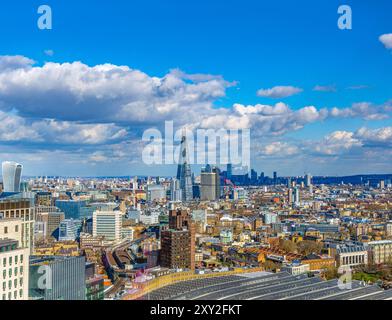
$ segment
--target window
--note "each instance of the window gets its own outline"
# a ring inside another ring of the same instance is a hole
[[[18,262],[18,256],[15,256],[15,260],[14,258],[15,262],[16,265]]]
[[[17,224],[15,227],[15,232],[19,232],[19,226]]]
[[[12,265],[12,257],[9,257],[9,265]]]
[[[8,234],[8,227],[4,227],[4,234]]]

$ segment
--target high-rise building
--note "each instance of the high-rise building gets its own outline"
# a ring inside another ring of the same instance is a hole
[[[88,201],[80,200],[56,200],[55,202],[55,206],[59,208],[65,214],[65,218],[68,219],[72,218],[73,219],[80,219],[82,216],[82,208],[86,206],[87,202]]]
[[[215,174],[215,195],[216,199],[220,199],[221,195],[221,185],[220,176],[221,172],[219,168],[218,167],[214,167],[212,170]]]
[[[2,163],[3,188],[3,192],[20,192],[20,186],[22,169],[22,165],[18,163],[10,161],[6,161]]]
[[[187,143],[185,134],[183,134],[181,141],[180,149],[180,153],[177,171],[177,178],[180,182],[180,188],[182,191],[182,201],[191,201],[193,198],[192,179],[192,175],[191,168],[189,163],[189,159]]]
[[[293,202],[296,204],[294,205],[299,205],[300,203],[300,191],[298,187],[295,187],[294,189],[293,198]]]
[[[277,180],[278,178],[277,173],[275,170],[273,173],[273,183],[276,184],[277,184]]]
[[[305,177],[305,186],[309,188],[310,187],[312,186],[312,178],[310,174],[306,174]]]
[[[59,225],[59,235],[58,240],[61,241],[75,241],[79,235],[79,234],[81,227],[81,221],[76,220],[72,219],[66,219],[62,221],[61,221]]]
[[[293,190],[291,187],[288,189],[288,202],[289,204],[293,204],[294,201]]]
[[[232,176],[232,164],[228,163],[227,166],[227,172],[226,176],[227,174],[227,179],[228,179],[230,180]]]
[[[27,199],[7,197],[8,198],[0,198],[0,214],[3,218],[14,219],[19,219],[22,221],[21,242],[21,248],[29,248],[31,253],[32,253],[34,245],[34,230],[35,210],[31,199]]]
[[[44,237],[48,239],[53,238],[58,238],[58,231],[60,224],[65,218],[65,214],[56,207],[52,206],[40,206],[36,208],[36,221],[45,224],[44,230],[46,230]]]
[[[169,229],[181,230],[186,229],[191,225],[191,217],[186,210],[183,210],[180,209],[176,210],[171,210],[169,213]]]
[[[161,201],[166,199],[166,190],[164,186],[156,184],[150,184],[152,185],[147,185],[146,189],[147,193],[147,200],[148,202]]]
[[[30,279],[29,284],[29,296],[31,299],[44,300],[86,300],[85,263],[85,257],[83,256],[74,257],[68,256],[32,256],[30,259],[29,275]]]
[[[0,239],[0,273],[2,281],[0,281],[0,300],[28,300],[29,269],[29,249],[21,247],[17,240],[11,239]]]
[[[93,236],[104,236],[106,240],[113,241],[117,241],[121,240],[122,216],[121,211],[94,211],[93,216]]]
[[[193,270],[195,267],[195,227],[190,215],[184,210],[173,210],[169,212],[169,229],[161,231],[161,264],[163,267],[189,269]]]
[[[181,201],[182,197],[182,191],[180,187],[180,181],[177,179],[173,178],[171,182],[170,183],[170,200],[173,201],[177,202]]]
[[[201,175],[200,197],[201,200],[214,201],[217,197],[216,193],[217,189],[216,182],[217,181],[216,174],[215,172],[210,173],[206,172],[202,172]]]

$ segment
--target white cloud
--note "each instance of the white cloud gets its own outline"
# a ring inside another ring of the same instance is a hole
[[[43,120],[29,121],[17,115],[7,113],[0,111],[0,121],[2,125],[0,127],[0,141],[6,142],[17,141],[26,141],[39,143],[44,142],[50,144],[79,144],[92,145],[106,143],[123,138],[128,134],[126,130],[111,123],[105,124],[82,124],[74,122],[50,120],[44,119]]]
[[[384,128],[372,129],[364,128],[360,128],[355,134],[355,136],[359,139],[361,139],[366,146],[370,146],[391,147],[392,145],[392,127],[382,127]]]
[[[335,107],[331,109],[330,113],[331,117],[342,117],[340,118],[355,117],[362,118],[366,120],[381,120],[389,118],[391,112],[391,108],[390,101],[382,105],[378,106],[368,102],[362,102],[360,103],[355,103],[349,108],[337,108]]]
[[[264,146],[261,147],[261,155],[272,156],[289,156],[297,154],[300,151],[298,147],[294,145],[290,145],[289,143],[277,141],[278,142],[273,142]]]
[[[0,61],[0,104],[5,112],[16,108],[21,116],[74,121],[117,122],[132,124],[142,124],[159,122],[169,118],[175,119],[180,123],[185,123],[191,118],[200,120],[201,115],[213,112],[212,107],[214,101],[219,98],[225,96],[226,87],[234,85],[218,76],[206,75],[188,75],[178,70],[173,70],[161,78],[149,76],[141,71],[132,69],[126,66],[118,66],[110,64],[104,64],[91,67],[80,62],[66,63],[58,63],[48,62],[41,66],[32,67],[29,59],[21,57],[3,57]]]
[[[379,37],[380,42],[382,42],[382,43],[385,47],[386,48],[388,49],[392,49],[392,33],[388,33],[390,34],[384,34]]]
[[[291,86],[275,86],[275,87],[268,89],[261,89],[257,91],[257,95],[261,97],[278,98],[283,98],[291,96],[299,93],[303,91],[303,89],[297,87]]]
[[[14,56],[0,56],[0,72],[3,73],[7,72],[14,71],[18,72],[19,69],[30,68],[35,62],[32,60],[26,57],[18,55]]]
[[[337,85],[327,85],[323,86],[319,85],[316,85],[313,89],[313,91],[330,92],[335,92],[337,91],[336,86]]]
[[[356,138],[354,132],[342,131],[336,131],[326,136],[320,143],[314,146],[314,151],[321,154],[328,155],[338,155],[347,152],[354,147],[360,147],[363,145],[361,141]]]

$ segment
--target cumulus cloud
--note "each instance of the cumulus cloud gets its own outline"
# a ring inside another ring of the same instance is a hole
[[[277,142],[273,142],[269,144],[262,146],[260,151],[261,155],[272,156],[289,156],[297,154],[300,150],[297,146],[293,145],[288,144],[290,143],[278,141]]]
[[[352,132],[344,131],[335,131],[324,138],[321,143],[317,144],[314,148],[315,151],[321,154],[328,155],[337,155],[348,151],[354,147],[360,147],[363,145],[361,141],[354,136],[356,135]]]
[[[390,129],[361,129],[356,132],[336,131],[316,144],[309,142],[291,144],[285,140],[277,141],[278,137],[303,128],[309,124],[335,118],[359,118],[367,120],[389,119],[392,109],[392,101],[378,106],[368,102],[357,103],[345,108],[318,108],[312,105],[292,106],[285,103],[247,105],[239,103],[223,107],[216,107],[215,102],[225,96],[227,89],[237,83],[226,81],[221,75],[199,74],[188,74],[176,68],[161,77],[155,77],[129,67],[106,64],[89,66],[81,62],[63,63],[46,63],[38,67],[33,60],[22,56],[0,56],[0,143],[7,146],[13,143],[21,145],[26,148],[37,145],[41,148],[66,149],[70,152],[69,161],[83,161],[103,164],[114,162],[135,161],[140,158],[142,147],[140,143],[143,129],[154,127],[162,128],[165,120],[174,120],[175,127],[186,126],[190,128],[235,129],[251,128],[252,146],[262,157],[295,156],[303,153],[321,156],[338,156],[360,148],[388,146]],[[260,91],[261,95],[279,98],[302,92],[301,88],[282,86]],[[258,140],[263,144],[258,146]]]
[[[386,47],[384,48],[391,49],[392,49],[392,33],[388,33],[390,34],[384,34],[379,37],[379,41]]]
[[[17,115],[7,113],[0,111],[0,121],[2,124],[0,127],[0,141],[7,142],[17,141],[36,142],[36,143],[45,142],[51,144],[85,144],[90,145],[108,143],[123,138],[127,135],[127,131],[113,124],[82,124],[73,122],[50,120],[46,119],[33,121],[29,121]]]
[[[357,138],[362,140],[365,146],[378,147],[391,147],[392,145],[392,127],[383,127],[385,128],[371,129],[365,128],[361,128],[354,134]]]
[[[355,103],[349,108],[337,108],[335,107],[331,109],[330,113],[331,117],[340,117],[344,118],[351,117],[357,117],[362,118],[366,120],[381,120],[386,119],[390,117],[391,109],[391,103],[389,102],[379,106],[373,104],[368,102],[363,102],[361,103]]]
[[[171,117],[183,122],[190,117],[200,117],[200,113],[211,111],[213,101],[224,96],[226,88],[233,85],[220,77],[197,75],[187,75],[177,70],[173,70],[161,78],[149,76],[141,71],[132,69],[126,66],[118,66],[110,64],[98,65],[91,67],[80,62],[66,63],[56,63],[48,62],[41,66],[32,67],[30,60],[20,57],[11,59],[7,57],[0,60],[0,99],[3,110],[8,111],[12,108],[17,109],[20,115],[28,117],[49,118],[72,121],[113,121],[131,124],[144,123],[153,123]],[[20,68],[27,65],[29,68]]]
[[[15,56],[0,56],[0,72],[2,73],[14,71],[14,72],[18,72],[18,70],[22,69],[29,68],[35,63],[33,60],[23,56],[17,55]]]
[[[275,87],[268,89],[259,89],[256,94],[260,97],[277,98],[283,98],[295,95],[303,91],[303,89],[297,87],[291,86],[275,86]]]

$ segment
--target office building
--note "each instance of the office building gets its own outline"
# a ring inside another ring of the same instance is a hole
[[[104,236],[106,240],[113,241],[117,241],[121,240],[122,217],[122,213],[119,211],[94,211],[93,216],[93,237],[100,236]]]
[[[83,210],[81,208],[86,206],[87,202],[84,200],[56,200],[55,202],[55,206],[61,210],[64,214],[66,219],[81,219],[82,215],[81,211]]]
[[[3,192],[20,192],[20,186],[22,169],[22,165],[18,163],[10,161],[6,161],[2,163],[3,188]]]
[[[216,183],[217,179],[216,177],[216,173],[212,172],[211,173],[207,172],[202,172],[201,175],[201,184],[200,188],[201,190],[200,199],[204,201],[212,201],[216,200],[217,196],[216,194],[217,188]]]
[[[166,189],[163,187],[165,186],[159,185],[154,184],[152,185],[147,185],[146,189],[147,199],[148,202],[161,201],[167,200],[166,199]]]
[[[29,298],[36,300],[85,300],[86,296],[85,269],[85,257],[83,256],[74,257],[68,256],[31,256],[30,261],[29,274],[30,278],[29,285]]]
[[[177,179],[173,178],[170,183],[170,200],[176,202],[180,202],[182,198],[182,191],[180,187],[180,181]]]
[[[227,170],[226,175],[227,179],[228,179],[230,180],[232,176],[232,164],[228,163],[227,166]]]
[[[61,241],[75,241],[79,236],[81,228],[81,221],[79,220],[69,219],[65,219],[60,222],[59,227],[59,235],[58,240]]]

